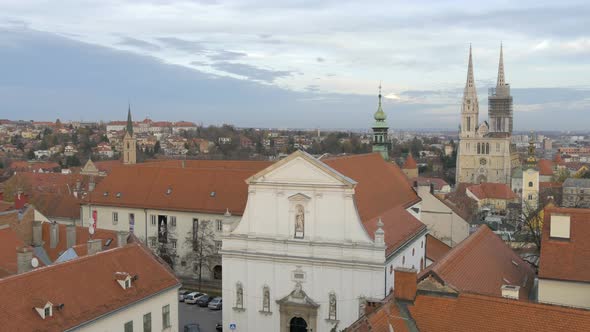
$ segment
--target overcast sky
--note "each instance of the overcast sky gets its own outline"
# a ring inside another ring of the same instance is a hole
[[[209,124],[232,123],[240,126],[334,128],[358,128],[368,126],[376,106],[377,86],[382,82],[389,125],[395,128],[457,128],[462,90],[465,83],[469,43],[473,44],[475,74],[483,121],[487,116],[487,89],[495,84],[500,42],[504,44],[506,79],[512,86],[515,103],[515,125],[517,129],[587,129],[590,122],[590,1],[450,1],[262,0],[215,1],[141,0],[2,0],[0,4],[0,118],[95,120],[123,119],[128,99],[137,118],[188,120]]]

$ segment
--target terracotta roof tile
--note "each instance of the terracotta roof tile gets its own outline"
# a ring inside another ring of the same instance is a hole
[[[3,322],[2,329],[8,331],[61,331],[72,328],[164,290],[179,286],[179,282],[173,274],[145,248],[139,244],[131,244],[124,247],[106,251],[97,254],[42,268],[26,273],[0,279],[0,321]],[[55,305],[64,304],[64,310],[54,310],[54,316],[44,320],[31,308],[38,299],[41,303],[49,301]],[[123,290],[112,277],[117,270],[140,276],[129,289]]]
[[[572,208],[563,208],[551,207],[545,209],[542,237],[539,272],[539,277],[544,278],[575,281],[590,282],[590,240],[590,209]],[[549,238],[551,222],[551,214],[565,214],[570,215],[570,237],[569,241]]]
[[[430,259],[431,261],[435,262],[439,260],[451,250],[451,247],[446,244],[438,239],[429,234],[426,237],[426,258]]]
[[[467,292],[497,296],[501,296],[501,286],[505,284],[521,286],[521,299],[527,299],[534,280],[534,270],[524,261],[495,234],[485,225],[481,225],[478,230],[449,251],[443,258],[437,261],[421,273],[420,281],[431,275],[445,285],[453,288],[460,292]]]
[[[482,184],[472,185],[467,187],[468,192],[469,191],[479,199],[496,199],[511,200],[519,198],[510,188],[508,185],[501,183],[480,183]]]
[[[11,228],[0,229],[0,269],[5,270],[5,275],[17,273],[17,248],[23,247],[24,243],[19,237]]]
[[[552,176],[553,174],[553,162],[549,160],[545,159],[542,159],[538,161],[539,174],[543,176]]]
[[[411,154],[408,154],[408,155],[402,167],[402,169],[415,169],[417,168],[417,164]]]

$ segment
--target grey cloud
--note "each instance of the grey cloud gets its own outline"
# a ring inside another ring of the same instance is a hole
[[[236,60],[247,56],[247,54],[242,52],[238,52],[222,50],[217,50],[219,51],[215,51],[215,54],[209,56],[210,59],[214,61],[221,61]]]
[[[174,37],[161,37],[157,40],[161,42],[166,46],[177,49],[183,51],[191,53],[203,53],[206,49],[200,42],[187,40]]]
[[[285,71],[266,69],[246,64],[239,63],[223,62],[217,62],[213,64],[212,63],[212,67],[218,70],[234,74],[245,77],[249,79],[271,83],[277,79],[277,78],[289,76],[294,73],[290,71]]]
[[[318,57],[317,56],[316,61],[321,63],[326,61],[325,60],[323,57]]]
[[[129,46],[140,49],[148,51],[158,51],[161,49],[159,45],[142,40],[130,37],[123,37],[120,42],[117,43],[118,45]]]

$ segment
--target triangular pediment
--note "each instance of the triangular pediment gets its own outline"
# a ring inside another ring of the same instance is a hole
[[[276,301],[277,304],[281,305],[302,306],[307,307],[318,308],[319,304],[312,300],[302,289],[301,284],[298,283],[293,291],[286,296]]]
[[[301,193],[298,193],[288,197],[289,200],[292,201],[307,201],[311,199],[311,197]]]
[[[302,151],[296,151],[284,159],[261,171],[247,180],[249,184],[259,183],[280,184],[308,185],[343,186],[352,188],[357,182],[345,176],[308,154]]]

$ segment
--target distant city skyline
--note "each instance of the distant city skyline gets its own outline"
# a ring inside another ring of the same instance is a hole
[[[460,105],[466,74],[469,43],[473,44],[474,67],[482,120],[487,119],[487,89],[495,85],[500,42],[504,44],[506,79],[512,86],[515,130],[584,130],[590,121],[590,28],[584,23],[590,15],[590,4],[583,1],[550,2],[544,1],[493,1],[482,3],[459,1],[423,1],[416,3],[381,1],[362,2],[350,1],[226,1],[204,0],[95,1],[85,2],[65,0],[57,5],[39,1],[3,1],[0,5],[0,117],[12,119],[105,121],[124,119],[129,100],[135,119],[187,120],[205,124],[229,123],[241,127],[310,128],[369,128],[377,103],[377,87],[381,81],[384,88],[384,110],[391,128],[457,128],[460,117]]]

